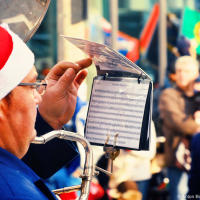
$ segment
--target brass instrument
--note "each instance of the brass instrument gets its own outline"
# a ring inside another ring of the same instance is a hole
[[[34,141],[31,143],[38,144],[44,144],[49,141],[55,138],[65,139],[66,140],[75,141],[81,143],[85,150],[85,154],[86,154],[85,158],[85,162],[82,177],[81,175],[82,181],[81,185],[73,186],[55,190],[52,191],[57,195],[62,193],[65,192],[81,190],[81,194],[79,198],[79,200],[87,200],[89,195],[90,188],[90,184],[95,172],[93,162],[93,156],[92,149],[90,144],[84,137],[79,134],[63,130],[55,130],[39,137],[36,137]]]
[[[51,0],[1,0],[0,3],[0,24],[5,23],[9,25],[10,29],[18,35],[26,42],[31,38],[38,28],[42,21],[47,11],[50,1]]]

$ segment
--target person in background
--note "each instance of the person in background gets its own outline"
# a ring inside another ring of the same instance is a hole
[[[142,200],[142,193],[138,190],[138,186],[137,186],[136,182],[129,180],[119,183],[116,187],[116,188],[110,190],[109,192],[109,196],[114,200]]]
[[[176,82],[175,81],[175,62],[178,57],[183,56],[190,56],[196,59],[197,57],[196,49],[198,45],[194,39],[191,40],[182,35],[178,37],[176,42],[176,46],[171,49],[171,52],[173,55],[171,59],[168,59],[169,65],[168,74],[169,72],[169,78],[172,83]]]
[[[199,168],[200,170],[200,132],[196,132],[198,133],[194,135],[191,140],[191,144],[190,146],[192,162],[191,163],[191,168],[189,172],[189,181],[188,185],[189,189],[187,196],[190,197],[194,196],[196,200],[197,199],[200,199],[200,191],[199,187],[200,173]],[[194,114],[194,118],[196,122],[196,123],[200,124],[200,77],[199,77],[195,80],[194,85],[194,96],[192,97],[194,100],[196,104],[196,109]]]
[[[0,26],[0,102],[0,178],[0,194],[2,200],[21,199],[56,199],[55,195],[48,189],[40,178],[21,160],[27,152],[31,142],[33,141],[36,135],[35,122],[37,111],[37,107],[40,114],[40,120],[44,120],[41,124],[52,127],[50,129],[60,129],[72,116],[75,108],[78,88],[88,73],[83,69],[91,64],[91,59],[85,59],[76,63],[65,62],[61,62],[52,68],[45,81],[40,82],[36,82],[37,74],[34,64],[34,55],[21,39],[4,24]],[[66,153],[68,148],[66,146],[65,153]]]
[[[192,199],[188,197],[190,197],[194,196],[196,200],[197,199],[200,199],[200,190],[199,186],[200,178],[200,171],[199,173],[200,165],[200,132],[199,132],[192,137],[190,148],[191,150],[191,159],[192,157],[191,169],[189,173],[189,179],[188,186],[189,190],[187,194],[188,198],[186,199]]]
[[[196,44],[195,40],[190,40],[184,36],[182,34],[177,40],[177,48],[178,52],[177,53],[177,57],[189,55],[187,56],[191,56],[196,59],[197,55],[196,53],[197,43]]]
[[[194,95],[193,86],[195,80],[199,75],[199,66],[198,61],[194,58],[190,56],[181,56],[176,60],[175,67],[175,81],[176,85],[172,88],[165,89],[162,93],[159,100],[159,105],[160,115],[163,121],[162,130],[166,138],[165,147],[165,160],[167,168],[169,181],[169,188],[170,196],[171,200],[183,199],[187,197],[186,196],[188,189],[187,185],[188,181],[188,175],[186,171],[188,171],[190,167],[188,156],[184,157],[184,153],[187,153],[186,148],[181,142],[182,140],[189,141],[192,135],[193,135],[200,130],[200,124],[197,123],[194,118],[193,115],[195,111],[195,102],[190,98]],[[182,145],[180,149],[178,148],[180,143]],[[179,162],[181,159],[182,163]]]
[[[113,165],[113,173],[111,177],[110,178],[109,184],[110,188],[115,188],[117,184],[118,184],[124,181],[131,180],[137,184],[138,186],[138,190],[141,192],[142,196],[142,200],[147,200],[148,198],[149,187],[151,176],[152,176],[151,171],[151,161],[154,157],[156,153],[156,133],[153,121],[151,123],[151,128],[150,141],[149,150],[147,151],[124,150],[120,150],[120,153],[118,157],[114,160]]]

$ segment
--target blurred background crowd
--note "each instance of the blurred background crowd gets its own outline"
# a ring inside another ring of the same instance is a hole
[[[93,180],[89,199],[110,200],[110,199],[145,200],[196,199],[200,198],[200,152],[200,141],[199,137],[200,125],[200,79],[199,75],[200,41],[200,0],[125,0],[121,1],[113,0],[103,0],[99,1],[87,0],[52,0],[47,13],[40,27],[28,44],[36,56],[36,67],[42,80],[49,70],[57,61],[62,59],[73,61],[86,56],[59,35],[64,35],[88,40],[109,45],[135,63],[151,76],[154,86],[150,151],[138,152],[131,150],[121,150],[119,156],[113,161],[113,172],[111,176],[101,173]],[[88,77],[80,89],[75,113],[71,121],[66,125],[64,129],[83,134],[93,77],[96,75],[95,67],[90,67]],[[81,173],[84,161],[83,149],[79,147],[81,156],[75,160],[72,165],[63,168],[46,181],[50,189],[54,189],[79,184],[81,180],[79,177]],[[104,169],[109,169],[109,161],[101,147],[93,146],[95,163]],[[62,195],[62,199],[74,199],[78,194]]]

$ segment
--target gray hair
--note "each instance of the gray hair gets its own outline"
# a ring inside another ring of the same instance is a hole
[[[193,67],[199,71],[199,64],[197,60],[191,56],[182,56],[178,58],[175,63],[175,70],[178,70],[176,69],[183,67],[181,66],[186,66],[186,65],[191,67],[191,68]]]

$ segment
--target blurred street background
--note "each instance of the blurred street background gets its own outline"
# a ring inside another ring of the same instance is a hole
[[[50,6],[44,19],[41,25],[28,44],[35,54],[36,58],[36,66],[39,72],[40,79],[43,79],[48,72],[50,68],[60,60],[75,61],[87,57],[82,52],[64,39],[61,35],[84,39],[108,45],[122,54],[135,63],[151,76],[154,86],[153,117],[153,121],[155,125],[156,141],[156,153],[151,154],[148,158],[144,158],[148,163],[150,160],[151,169],[149,178],[150,182],[148,197],[142,199],[170,199],[167,185],[171,183],[166,174],[163,153],[164,155],[164,147],[165,137],[162,133],[158,105],[159,97],[161,90],[171,87],[175,81],[175,71],[174,64],[177,58],[183,55],[188,55],[181,51],[187,48],[188,40],[194,52],[189,55],[195,54],[195,58],[199,61],[200,49],[200,0],[51,0]],[[93,78],[96,74],[95,67],[93,66],[88,69],[89,73],[87,78],[79,92],[79,98],[87,104],[89,100],[92,82]],[[108,180],[105,177],[98,181],[104,189],[104,196],[97,197],[95,199],[111,199],[111,195],[105,196],[111,185],[103,185],[104,183],[108,184]],[[103,152],[94,158],[101,165],[101,161]],[[84,128],[80,129],[78,124],[74,121],[76,127],[76,131],[83,133]],[[86,117],[86,112],[79,114],[84,120]],[[141,199],[137,194],[133,199]],[[178,199],[186,199],[185,196]],[[118,199],[118,197],[112,197],[114,199]],[[94,151],[98,154],[98,150]],[[113,187],[116,187],[116,183]]]

